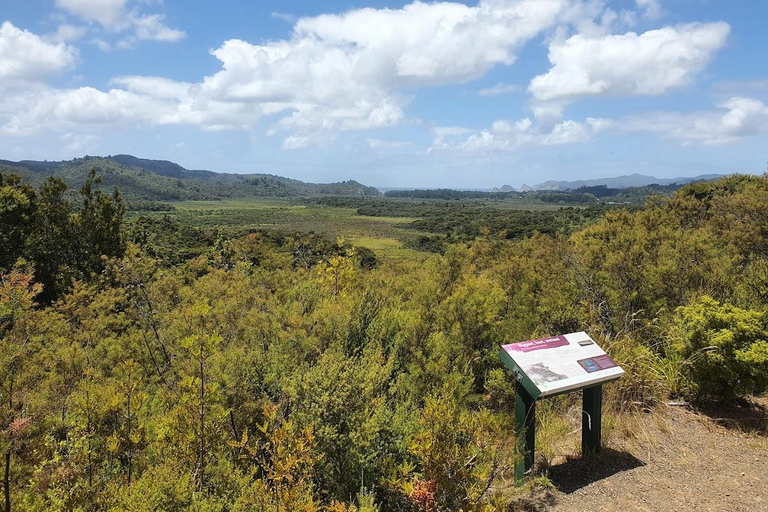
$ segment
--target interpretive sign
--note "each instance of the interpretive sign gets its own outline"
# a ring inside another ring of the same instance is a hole
[[[625,373],[584,331],[554,337],[525,341],[501,346],[500,356],[505,365],[511,370],[519,383],[523,385],[533,399],[537,399],[614,380],[619,378]]]
[[[523,455],[516,466],[516,480],[521,481],[525,473],[533,467],[535,444],[535,403],[538,399],[576,390],[583,390],[582,425],[582,452],[591,453],[599,451],[601,440],[602,384],[620,378],[625,372],[584,331],[552,337],[525,341],[501,346],[500,357],[507,368],[512,371],[519,384],[516,388],[516,436],[519,450]]]

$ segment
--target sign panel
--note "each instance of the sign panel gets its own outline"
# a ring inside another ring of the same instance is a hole
[[[584,331],[552,337],[515,343],[501,346],[500,358],[530,394],[535,399],[590,386],[617,379],[623,375],[624,372]]]

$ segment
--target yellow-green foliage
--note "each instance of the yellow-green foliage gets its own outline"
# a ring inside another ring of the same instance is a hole
[[[0,274],[0,465],[10,458],[9,498],[15,510],[328,510],[341,511],[490,510],[508,507],[505,490],[513,463],[513,380],[497,358],[499,344],[586,329],[624,368],[627,376],[606,388],[607,431],[617,411],[647,410],[669,395],[732,396],[764,390],[768,373],[766,216],[768,200],[767,178],[734,177],[684,188],[668,201],[655,201],[642,210],[613,212],[596,224],[570,237],[535,234],[516,243],[481,229],[482,238],[449,247],[444,255],[384,259],[377,267],[361,268],[355,249],[311,235],[254,233],[235,240],[215,236],[200,256],[180,264],[154,258],[151,244],[129,245],[123,257],[102,260],[103,273],[80,274],[59,300],[47,306],[35,305],[39,290],[29,270],[4,253]],[[540,452],[550,461],[579,447],[572,435],[582,421],[577,398],[563,396],[540,407]]]
[[[661,368],[664,364],[664,358],[657,352],[629,337],[624,337],[614,340],[605,340],[603,346],[614,359],[625,371],[625,377],[607,386],[606,402],[611,405],[621,410],[648,410],[669,394],[673,385],[666,376],[661,373]],[[674,373],[668,378],[675,378],[679,375]]]
[[[489,412],[477,413],[462,409],[453,396],[447,394],[428,397],[419,423],[419,430],[408,448],[417,458],[422,480],[428,484],[438,510],[483,510],[483,500],[499,470],[500,458],[510,454],[503,451],[507,442],[499,433],[503,432],[502,423]]]
[[[266,405],[263,412],[264,420],[263,425],[257,425],[259,437],[254,444],[249,442],[248,429],[244,431],[240,441],[229,443],[235,450],[239,459],[253,463],[253,474],[260,476],[244,489],[235,504],[235,511],[262,510],[310,512],[319,510],[313,499],[311,477],[315,465],[322,457],[315,453],[315,439],[313,428],[309,426],[299,429],[290,420],[278,422],[276,406]]]
[[[703,296],[692,304],[678,308],[670,335],[673,341],[671,349],[680,354],[686,361],[685,370],[690,375],[695,392],[700,396],[726,399],[753,393],[763,393],[768,385],[768,335],[765,312],[741,309],[731,304],[722,304],[708,296]]]

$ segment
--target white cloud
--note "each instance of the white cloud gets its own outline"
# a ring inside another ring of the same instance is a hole
[[[101,50],[105,52],[109,52],[113,49],[111,44],[104,40],[99,38],[95,38],[90,42],[95,45]]]
[[[511,94],[520,92],[524,89],[521,86],[513,84],[508,84],[500,83],[490,88],[482,89],[478,91],[478,95],[484,97],[491,97],[495,96]]]
[[[428,152],[450,149],[455,143],[456,138],[460,136],[472,132],[473,130],[469,128],[457,126],[440,126],[432,129],[433,137],[433,141],[432,145],[428,150]]]
[[[601,133],[608,131],[630,133],[648,133],[679,141],[684,145],[720,145],[768,132],[768,106],[761,101],[751,98],[735,97],[717,106],[722,110],[684,113],[678,112],[652,112],[615,119],[588,118],[583,122],[568,120],[557,123],[550,129],[527,118],[513,123],[506,120],[497,120],[489,128],[476,132],[466,129],[435,131],[433,143],[429,151],[454,151],[474,153],[485,153],[499,151],[513,151],[530,146],[571,144],[588,142]]]
[[[617,123],[624,131],[654,133],[680,141],[685,145],[695,144],[714,145],[730,143],[743,138],[763,133],[768,131],[768,106],[756,99],[735,97],[717,106],[727,112],[710,111],[689,113],[669,112],[654,112],[628,117]]]
[[[53,104],[57,100],[66,104],[83,95],[98,98],[106,121],[119,118],[165,124],[172,123],[197,124],[207,129],[252,128],[267,116],[270,134],[286,132],[285,147],[292,148],[328,142],[340,131],[373,129],[396,125],[404,120],[404,108],[410,99],[399,91],[404,88],[465,82],[477,78],[498,64],[513,64],[517,48],[559,22],[559,17],[573,0],[482,0],[475,6],[447,2],[430,4],[415,2],[400,9],[359,9],[336,15],[325,15],[297,20],[290,39],[254,44],[240,40],[229,40],[210,53],[222,62],[222,70],[193,85],[152,77],[124,77],[113,80],[114,89],[104,93],[91,89],[46,92],[36,102],[22,101],[25,112],[18,112],[8,124],[20,133],[48,125],[41,120],[66,122],[62,113],[75,113],[65,106]],[[129,9],[129,0],[58,0],[56,4],[74,14],[112,30],[134,29],[134,35],[119,42],[117,46],[129,46],[138,38],[173,40],[183,34],[167,30],[160,16],[141,16]],[[94,42],[106,48],[109,43],[98,39]],[[59,113],[51,120],[49,110]]]
[[[535,100],[543,102],[558,101],[572,101],[580,97],[604,95],[656,95],[689,85],[696,74],[703,70],[716,51],[724,45],[730,29],[727,23],[715,23],[682,25],[649,31],[639,35],[632,32],[621,35],[609,35],[593,37],[575,35],[564,41],[555,41],[550,45],[549,56],[552,67],[546,74],[537,76],[531,81],[529,89]]]
[[[304,149],[313,146],[319,146],[328,144],[336,138],[335,133],[326,131],[324,132],[316,132],[306,135],[291,135],[285,138],[282,145],[282,148],[287,150]]]
[[[554,23],[566,0],[483,0],[476,8],[457,3],[424,4],[417,1],[400,9],[359,9],[340,15],[323,15],[297,21],[292,39],[256,45],[240,40],[230,40],[211,53],[223,63],[223,70],[205,80],[204,87],[225,97],[261,101],[284,101],[292,99],[327,104],[347,97],[357,101],[372,96],[383,97],[396,87],[462,82],[478,77],[495,65],[514,62],[513,50]]]
[[[118,42],[117,47],[130,48],[136,41],[145,40],[168,42],[176,42],[186,37],[186,32],[168,27],[164,24],[164,16],[160,14],[141,14],[137,8],[128,9],[128,0],[56,0],[56,6],[86,21],[98,23],[110,32],[117,32],[132,31],[133,35]],[[163,3],[155,0],[139,0],[139,3],[144,4]]]
[[[435,133],[434,141],[428,152],[441,151],[456,151],[476,153],[484,153],[498,151],[514,151],[526,147],[540,145],[557,145],[589,142],[596,134],[613,127],[613,123],[605,119],[588,118],[585,122],[564,121],[553,126],[551,130],[544,131],[528,118],[515,122],[504,120],[497,120],[488,128],[474,133],[468,137],[462,137],[469,131],[465,129],[461,131]]]
[[[87,21],[92,21],[97,22],[105,27],[116,30],[125,29],[129,25],[128,20],[128,12],[126,8],[127,0],[56,0],[56,6]]]
[[[128,123],[189,124],[212,130],[251,129],[263,122],[269,135],[284,134],[283,147],[291,149],[328,143],[342,131],[375,129],[397,125],[405,120],[405,108],[411,98],[402,92],[415,88],[470,81],[484,75],[495,66],[512,64],[520,47],[545,31],[552,30],[549,56],[552,66],[548,72],[533,79],[529,87],[535,120],[499,121],[477,133],[454,127],[435,128],[433,149],[482,148],[514,149],[527,144],[562,144],[587,141],[609,124],[592,118],[582,122],[562,121],[563,106],[580,97],[591,95],[657,94],[688,84],[723,44],[730,28],[725,23],[697,24],[669,27],[640,34],[606,35],[621,16],[605,8],[603,0],[480,0],[475,7],[456,2],[424,3],[416,1],[399,9],[357,9],[341,14],[298,19],[289,38],[256,44],[240,40],[228,40],[210,53],[221,62],[221,70],[193,84],[159,77],[131,76],[115,78],[107,92],[89,88],[62,90],[45,89],[0,99],[0,129],[6,133],[25,133],[85,123],[122,125]],[[140,39],[176,41],[185,33],[167,27],[162,16],[141,14],[126,0],[56,0],[59,7],[88,21],[101,24],[107,31],[126,32],[116,46],[130,46]],[[484,95],[507,94],[517,90],[515,85],[499,84],[478,94]],[[566,26],[575,27],[581,34],[565,39]],[[97,38],[94,43],[111,50],[115,45]]]
[[[18,82],[38,81],[43,80],[51,74],[72,68],[78,62],[78,50],[64,43],[51,43],[44,41],[41,37],[26,30],[19,29],[6,20],[0,27],[0,88]]]
[[[163,24],[164,16],[159,14],[147,15],[134,18],[133,21],[137,39],[142,40],[148,40],[168,42],[175,42],[187,37],[184,31],[169,28]]]
[[[277,12],[273,12],[272,11],[271,16],[273,19],[277,19],[288,23],[293,23],[298,19],[294,15],[286,13]]]
[[[392,126],[398,124],[404,116],[401,103],[395,98],[387,97],[376,103],[365,100],[361,100],[351,105],[332,108],[320,105],[307,104],[294,106],[295,110],[288,116],[282,118],[268,133],[272,136],[282,130],[293,132],[294,135],[288,137],[284,145],[285,149],[297,149],[312,145],[322,145],[335,139],[335,134],[340,131],[359,130],[367,130]],[[273,108],[281,108],[279,104]]]
[[[636,5],[638,9],[642,11],[642,15],[646,18],[652,20],[658,19],[661,15],[661,6],[659,0],[636,0]]]
[[[27,135],[47,129],[73,129],[90,125],[123,125],[126,121],[141,122],[149,122],[157,120],[159,116],[170,113],[169,106],[158,101],[123,90],[114,89],[104,92],[88,87],[65,90],[54,90],[43,87],[29,88],[22,93],[0,99],[0,112],[13,112],[0,128],[0,132],[9,135]]]
[[[551,132],[542,136],[540,140],[540,144],[545,145],[555,145],[581,143],[591,140],[593,135],[592,120],[588,119],[586,123],[582,123],[570,120],[565,121],[556,125]],[[605,122],[601,120],[598,122],[602,123]]]
[[[58,27],[56,32],[44,35],[43,39],[48,42],[54,43],[69,42],[79,40],[85,35],[87,31],[86,27],[72,25],[64,23]]]
[[[429,85],[466,81],[480,76],[496,64],[510,64],[515,60],[514,50],[556,22],[558,16],[567,4],[568,0],[481,0],[477,6],[470,7],[460,3],[438,3],[430,4],[415,2],[397,10],[368,8],[356,10],[340,15],[326,15],[298,20],[295,29],[295,36],[300,39],[317,39],[334,47],[348,49],[347,55],[354,60],[352,70],[356,79],[395,85]]]
[[[67,154],[79,156],[85,154],[94,153],[100,139],[98,136],[90,134],[64,133],[59,139],[62,144],[62,150]]]
[[[152,98],[171,99],[181,99],[187,97],[192,84],[184,82],[180,82],[165,78],[160,77],[142,76],[125,76],[115,78],[110,82],[114,85],[118,85],[123,87],[129,91],[141,95],[145,95]]]
[[[562,121],[563,117],[564,104],[561,102],[546,102],[538,103],[534,102],[531,107],[535,118],[539,124],[540,129],[545,131],[550,130],[557,124]]]
[[[458,126],[439,126],[432,129],[435,138],[440,139],[444,138],[444,137],[460,135],[468,133],[473,131],[469,128]]]
[[[365,140],[368,145],[370,149],[379,150],[390,150],[402,148],[408,146],[412,144],[411,142],[403,141],[386,140],[371,138],[366,138]]]

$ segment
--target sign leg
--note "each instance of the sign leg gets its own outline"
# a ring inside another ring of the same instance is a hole
[[[596,453],[600,450],[601,444],[602,394],[602,385],[583,389],[582,433],[582,454]]]
[[[520,482],[524,477],[525,473],[533,467],[535,450],[535,401],[522,385],[516,384],[515,421],[516,425],[515,436],[517,451],[517,455],[522,454],[522,458],[516,463],[515,470],[515,481]]]

